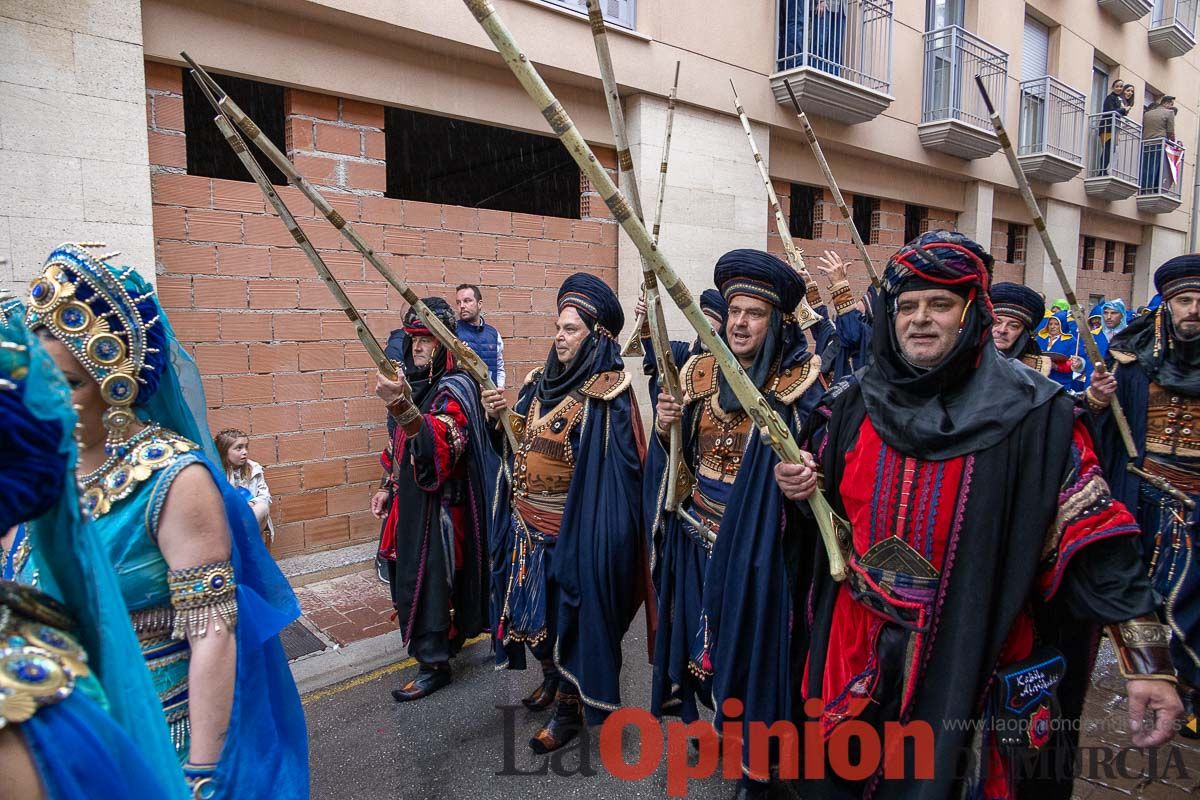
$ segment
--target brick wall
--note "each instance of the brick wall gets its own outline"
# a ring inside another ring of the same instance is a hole
[[[1123,273],[1123,266],[1126,244],[1121,242],[1115,242],[1115,256],[1112,271],[1104,272],[1104,263],[1106,239],[1094,238],[1095,248],[1093,256],[1084,263],[1084,239],[1081,235],[1078,250],[1079,267],[1076,280],[1076,295],[1087,308],[1091,295],[1103,295],[1109,300],[1121,298],[1129,308],[1131,301],[1133,286],[1133,273]]]
[[[1025,232],[1023,236],[1019,236],[1016,245],[1017,252],[1010,253],[1008,249],[1008,222],[993,219],[990,252],[994,258],[993,283],[1012,282],[1024,284],[1025,280],[1025,265],[1027,248],[1028,226],[1024,228]]]
[[[379,525],[366,508],[380,474],[377,454],[387,441],[383,408],[374,396],[372,363],[300,250],[253,183],[186,175],[181,69],[146,62],[147,110],[158,284],[161,299],[181,339],[195,355],[202,373],[213,431],[232,426],[251,433],[251,457],[263,464],[275,499],[276,556],[325,549],[375,538]],[[513,394],[527,372],[544,361],[553,330],[557,288],[568,274],[584,269],[617,286],[616,224],[585,181],[581,219],[574,220],[398,200],[385,197],[383,106],[290,89],[285,101],[288,154],[380,255],[423,296],[440,295],[453,301],[453,286],[466,282],[482,285],[486,317],[505,338],[506,369]],[[282,187],[278,191],[381,341],[400,323],[405,304],[294,188]],[[600,149],[597,154],[613,172],[614,154]]]

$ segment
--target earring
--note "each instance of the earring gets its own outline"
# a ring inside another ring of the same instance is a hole
[[[118,451],[123,443],[129,438],[128,429],[134,422],[136,417],[129,407],[115,406],[107,409],[103,414],[102,421],[107,432],[105,447],[106,454],[110,456],[119,455]]]

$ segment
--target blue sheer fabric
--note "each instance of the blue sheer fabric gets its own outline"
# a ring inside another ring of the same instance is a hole
[[[29,369],[22,383],[23,405],[15,414],[60,431],[56,453],[62,460],[61,493],[56,503],[26,526],[42,578],[40,588],[65,603],[79,625],[74,632],[87,652],[94,679],[79,682],[74,693],[62,702],[45,708],[20,726],[49,796],[57,798],[103,797],[111,799],[155,797],[186,798],[186,786],[161,722],[161,712],[119,592],[116,576],[88,528],[81,523],[75,476],[76,449],[73,435],[75,420],[66,383],[48,355],[20,321],[18,313],[0,319],[0,338],[27,347]],[[3,473],[20,467],[20,454],[7,447],[0,462]],[[107,699],[107,714],[93,698]],[[90,689],[98,681],[101,692]]]

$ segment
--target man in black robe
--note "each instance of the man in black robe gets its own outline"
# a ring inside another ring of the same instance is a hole
[[[385,471],[379,489],[370,502],[373,514],[383,519],[379,555],[386,565],[394,605],[404,641],[420,665],[417,677],[392,693],[397,702],[417,700],[451,683],[450,661],[465,641],[488,627],[490,573],[486,513],[490,497],[487,487],[496,462],[488,443],[477,388],[412,309],[404,319],[404,350],[397,381],[378,373],[376,391],[396,423],[389,446],[380,457]],[[456,317],[446,300],[432,296],[423,302],[452,331]]]
[[[1074,739],[1052,717],[1078,717],[1091,666],[1090,645],[1099,625],[1108,625],[1126,679],[1134,745],[1148,748],[1168,741],[1181,708],[1155,602],[1134,547],[1135,520],[1108,492],[1082,412],[1057,385],[1003,357],[992,343],[991,258],[979,245],[957,232],[933,231],[905,246],[889,261],[874,312],[879,325],[868,370],[832,389],[808,432],[830,503],[851,524],[844,550],[849,569],[845,582],[831,580],[824,550],[817,550],[807,607],[797,611],[806,618],[800,692],[808,716],[830,739],[848,722],[865,722],[883,739],[887,723],[928,723],[933,748],[932,777],[917,781],[911,749],[903,776],[884,777],[883,765],[863,780],[835,775],[805,783],[804,797],[1013,797],[1029,789],[1044,797],[1069,792]],[[786,497],[802,501],[814,492],[819,472],[805,464],[779,464],[774,473]],[[1046,773],[1020,767],[1041,758],[1056,758]]]

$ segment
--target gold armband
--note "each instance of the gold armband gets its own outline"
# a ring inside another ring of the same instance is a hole
[[[1141,679],[1164,680],[1177,684],[1177,679],[1169,651],[1170,629],[1153,615],[1147,615],[1106,627],[1114,646],[1121,675],[1127,679]]]
[[[219,631],[222,620],[231,631],[235,626],[237,619],[236,584],[232,563],[225,561],[189,568],[169,571],[167,575],[171,604],[175,611],[175,615],[171,635],[173,639],[183,639],[188,636],[201,638],[206,634],[210,622],[215,613],[214,629]]]

